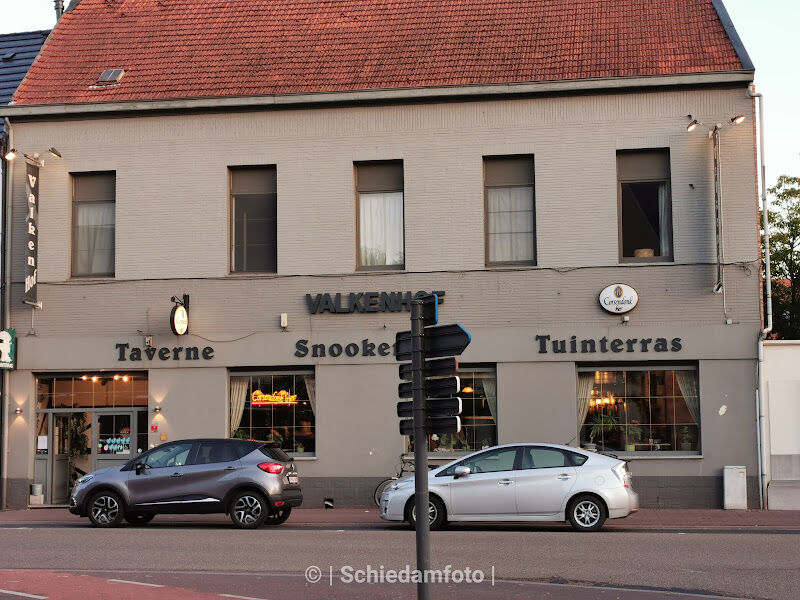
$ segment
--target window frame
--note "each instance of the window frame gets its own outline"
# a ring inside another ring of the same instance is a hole
[[[499,452],[507,450],[515,450],[515,454],[513,466],[510,470],[494,471],[489,471],[478,473],[472,473],[470,474],[495,473],[506,473],[521,470],[521,465],[522,451],[525,446],[512,444],[507,446],[494,447],[471,453],[469,455],[462,458],[456,463],[436,474],[437,477],[453,476],[456,468],[460,466],[465,466],[466,462],[480,458],[482,455],[493,452]]]
[[[585,363],[577,365],[576,372],[576,380],[579,373],[610,372],[638,372],[673,371],[692,371],[696,374],[697,382],[698,415],[699,419],[695,424],[697,429],[696,450],[680,450],[676,448],[669,450],[630,451],[613,449],[605,449],[628,459],[651,459],[655,458],[672,459],[688,458],[692,459],[703,458],[703,438],[702,412],[703,408],[701,390],[702,383],[699,363],[690,361],[675,361],[662,363]],[[579,446],[583,443],[581,439],[581,430],[588,424],[586,420],[577,427],[576,439]],[[673,423],[666,426],[679,427],[680,423]],[[578,399],[576,394],[576,404]],[[648,396],[648,401],[652,400]]]
[[[617,150],[615,157],[616,168],[617,194],[618,249],[618,256],[620,264],[627,263],[674,263],[673,207],[671,179],[671,154],[669,146],[661,148],[649,148]],[[622,185],[636,183],[662,183],[666,184],[669,221],[667,231],[669,254],[649,257],[624,256],[624,239],[622,193]],[[624,155],[647,154],[655,154],[662,153],[666,155],[666,178],[654,178],[640,177],[632,179],[620,177],[619,157]]]
[[[355,271],[406,271],[406,247],[405,176],[405,165],[403,159],[388,159],[386,160],[353,161],[353,176],[355,196],[355,216],[356,252]],[[399,165],[403,178],[403,189],[373,189],[362,193],[401,193],[403,197],[403,219],[402,228],[403,250],[403,263],[398,265],[362,265],[361,246],[361,191],[359,187],[358,166],[379,166],[381,165]]]
[[[486,267],[523,266],[535,267],[538,263],[536,201],[536,163],[534,154],[514,154],[512,155],[487,155],[482,157],[483,193],[484,239],[484,263]],[[532,190],[532,250],[533,258],[529,261],[491,261],[490,259],[488,199],[489,189],[516,188],[529,186]],[[486,168],[488,161],[514,160],[523,160],[531,160],[533,168],[533,181],[523,185],[515,184],[487,185]]]
[[[116,199],[117,174],[116,170],[101,170],[97,171],[70,172],[71,192],[71,215],[70,266],[70,279],[113,279],[116,275],[116,246],[117,222]],[[114,270],[106,273],[94,273],[82,274],[77,272],[77,258],[78,204],[114,204]],[[75,181],[78,176],[113,175],[114,181],[114,200],[75,200]]]
[[[278,269],[279,249],[277,244],[278,234],[278,181],[277,164],[261,164],[257,165],[227,165],[228,183],[227,189],[228,199],[229,222],[228,235],[228,274],[234,276],[261,275],[278,275]],[[267,170],[272,168],[275,178],[275,201],[276,211],[275,234],[276,243],[275,260],[275,270],[252,270],[248,269],[236,270],[235,265],[236,239],[235,235],[236,219],[235,202],[233,190],[233,171],[256,170]]]

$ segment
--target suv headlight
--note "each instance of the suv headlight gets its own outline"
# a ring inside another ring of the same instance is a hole
[[[76,485],[81,485],[88,482],[89,481],[94,478],[94,474],[88,474],[83,476],[77,480]]]

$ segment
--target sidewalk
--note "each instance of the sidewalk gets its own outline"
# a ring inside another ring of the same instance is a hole
[[[677,509],[643,509],[626,518],[610,520],[604,525],[604,530],[713,529],[769,529],[800,530],[800,511],[769,511],[761,510],[739,511]],[[362,528],[396,527],[400,525],[381,521],[377,509],[340,508],[336,509],[295,509],[286,526],[322,527],[327,526],[348,526]],[[0,528],[12,526],[88,526],[88,520],[75,517],[63,508],[38,508],[34,509],[0,511]],[[200,525],[210,525],[231,524],[226,515],[159,515],[154,522],[164,526],[170,523],[185,525],[193,523]],[[549,527],[560,525],[555,523],[533,524],[529,525],[533,530],[538,526]],[[516,523],[504,523],[503,526],[516,526]]]

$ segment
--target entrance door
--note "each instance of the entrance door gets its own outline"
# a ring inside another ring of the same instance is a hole
[[[53,452],[51,465],[52,471],[51,482],[51,496],[50,503],[55,504],[64,504],[68,502],[70,489],[69,480],[69,458],[70,454],[69,445],[69,429],[70,415],[57,414],[53,416],[52,441],[51,447]]]
[[[95,463],[95,469],[99,470],[103,468],[124,465],[131,457],[131,444],[136,445],[135,436],[136,432],[131,430],[134,422],[132,410],[123,412],[96,413],[96,426],[97,436],[94,447]]]

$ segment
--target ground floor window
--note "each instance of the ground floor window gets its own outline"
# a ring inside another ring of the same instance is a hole
[[[428,436],[429,452],[469,452],[497,445],[497,382],[495,366],[477,366],[459,365],[459,373],[461,388],[459,395],[462,400],[462,411],[461,415],[462,429],[457,433],[432,435]],[[413,439],[409,436],[408,450],[413,450]]]
[[[232,372],[230,378],[230,437],[277,443],[285,451],[298,456],[315,454],[315,421],[316,403],[314,370],[273,370],[256,373],[242,373]]]
[[[613,367],[579,369],[577,387],[578,424],[582,446],[604,450],[631,452],[684,452],[697,453],[700,449],[700,404],[697,366],[629,367]]]

